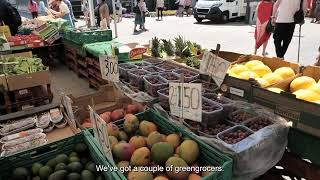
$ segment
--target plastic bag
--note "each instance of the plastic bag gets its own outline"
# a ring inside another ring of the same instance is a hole
[[[0,135],[2,136],[6,136],[12,134],[28,129],[32,128],[37,120],[37,116],[32,116],[27,118],[15,121],[12,123],[4,125],[3,126],[0,130]]]
[[[18,133],[10,135],[5,136],[0,139],[1,144],[2,143],[6,143],[6,142],[21,138],[29,136],[35,134],[44,132],[43,131],[43,130],[39,128],[34,128],[36,129],[31,129],[26,131],[22,131]]]
[[[63,118],[63,114],[61,112],[59,108],[54,108],[56,109],[51,109],[50,111],[51,121],[56,124],[57,123],[61,122]]]
[[[51,118],[50,113],[46,112],[48,113],[45,113],[40,116],[39,117],[36,122],[36,126],[43,129],[47,128],[50,124],[51,120],[52,122]]]

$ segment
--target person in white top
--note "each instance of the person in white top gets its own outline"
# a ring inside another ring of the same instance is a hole
[[[277,57],[282,58],[284,58],[284,54],[285,55],[293,36],[295,27],[294,16],[296,12],[300,9],[300,3],[302,3],[302,8],[305,14],[306,14],[307,10],[307,0],[277,0],[274,6],[272,18],[273,24],[275,24],[275,29],[273,37],[276,50]]]
[[[55,18],[61,18],[65,20],[67,20],[68,23],[72,26],[74,26],[74,24],[70,14],[70,11],[67,5],[68,4],[65,4],[63,0],[55,0],[55,1],[59,8],[59,12],[56,11],[52,9],[49,10],[51,14],[53,14]]]
[[[158,20],[160,20],[160,12],[161,14],[161,21],[163,19],[163,15],[164,5],[164,0],[157,0],[156,5],[158,12]]]
[[[122,10],[123,12],[121,0],[117,0],[115,3],[116,11],[118,13],[116,13],[118,16],[118,22],[121,22],[122,20]]]

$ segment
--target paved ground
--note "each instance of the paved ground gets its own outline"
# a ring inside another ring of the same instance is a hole
[[[215,48],[218,42],[222,45],[221,50],[230,51],[248,54],[253,53],[254,47],[254,27],[243,23],[244,22],[233,22],[225,24],[217,24],[209,22],[205,22],[201,24],[198,24],[193,17],[186,17],[182,18],[174,17],[165,17],[163,21],[156,21],[156,18],[146,18],[146,27],[150,31],[133,35],[133,19],[124,19],[118,26],[119,41],[126,43],[134,42],[147,43],[152,37],[156,36],[160,38],[173,38],[179,35],[183,35],[187,39],[197,42],[206,48]],[[315,24],[311,24],[308,18],[302,28],[301,49],[301,58],[300,62],[304,65],[313,64],[317,54],[317,50],[320,45],[320,32],[319,34],[320,25]],[[293,62],[297,61],[298,43],[298,25],[294,36],[285,58],[289,61]],[[267,51],[270,56],[275,56],[274,43],[271,37]]]

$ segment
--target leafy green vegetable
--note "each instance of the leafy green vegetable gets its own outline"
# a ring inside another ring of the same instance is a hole
[[[42,62],[43,61],[39,58],[36,58],[20,57],[11,56],[11,57],[2,58],[0,62],[0,67],[1,65],[0,72],[2,74],[10,75],[19,74],[24,74],[36,72],[46,70],[48,70],[48,67],[43,65]]]

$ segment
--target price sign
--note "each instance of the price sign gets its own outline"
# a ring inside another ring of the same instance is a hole
[[[199,122],[201,122],[202,118],[202,97],[201,93],[202,89],[202,84],[192,83],[170,83],[169,86],[169,102],[170,106],[171,114],[179,117],[182,118],[193,120]]]
[[[72,101],[68,96],[63,93],[62,94],[62,105],[63,105],[70,120],[70,124],[71,124],[73,130],[76,130],[76,124],[74,114],[72,107]]]
[[[103,79],[114,82],[119,82],[119,76],[118,61],[117,56],[113,56],[101,55],[100,57],[99,55],[99,59],[101,74]]]
[[[220,87],[223,82],[225,77],[227,73],[227,71],[231,64],[230,62],[223,59],[219,57],[208,51],[205,51],[201,62],[200,71],[202,74],[206,74],[212,77],[218,86]]]
[[[106,122],[102,120],[98,114],[94,111],[92,107],[89,106],[90,114],[90,119],[92,120],[93,124],[94,136],[100,145],[103,150],[103,153],[108,159],[113,161],[113,158],[110,144],[107,130],[106,126]]]

